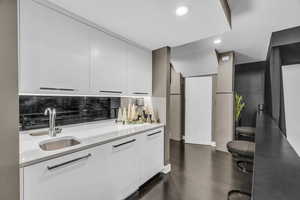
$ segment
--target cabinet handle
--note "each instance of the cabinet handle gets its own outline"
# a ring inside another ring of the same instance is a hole
[[[117,148],[124,145],[132,143],[136,141],[136,139],[133,139],[131,140],[117,145],[113,145],[113,148]]]
[[[75,89],[63,88],[53,88],[45,87],[41,87],[40,90],[45,90],[60,91],[77,91]]]
[[[106,91],[102,90],[99,92],[104,93],[111,93],[118,94],[122,94],[124,92],[118,91]]]
[[[142,92],[135,92],[132,94],[141,95],[148,95],[150,93]]]
[[[63,163],[52,166],[47,166],[47,169],[50,170],[50,171],[63,166],[73,163],[77,161],[84,160],[82,159],[87,159],[92,156],[90,153],[88,155],[77,158]]]
[[[163,131],[159,131],[146,135],[149,137],[155,135],[156,135],[162,132]]]

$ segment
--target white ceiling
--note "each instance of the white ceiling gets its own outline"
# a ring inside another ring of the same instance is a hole
[[[221,51],[235,50],[237,53],[237,63],[243,63],[266,60],[268,48],[272,32],[273,32],[300,25],[300,0],[229,0],[229,4],[232,12],[232,20],[233,28],[231,32],[223,35],[224,42],[218,49]]]
[[[149,49],[155,49],[166,46],[176,46],[188,43],[212,36],[212,35],[221,34],[230,30],[230,27],[224,13],[220,0],[47,0],[90,21],[108,30]],[[175,14],[176,6],[187,5],[191,11],[186,16],[178,17]]]
[[[232,31],[213,37],[201,40],[185,46],[185,48],[180,48],[181,52],[190,51],[202,51],[203,49],[208,47],[217,49],[219,52],[234,51],[236,52],[236,63],[244,63],[262,61],[266,59],[270,39],[272,32],[273,32],[296,26],[300,26],[300,0],[228,0],[232,14]],[[222,44],[216,45],[213,44],[213,39],[219,37],[223,40]],[[178,54],[179,49],[175,48]]]

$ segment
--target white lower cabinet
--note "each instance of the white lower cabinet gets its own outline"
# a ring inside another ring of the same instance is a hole
[[[140,159],[141,167],[141,183],[143,184],[163,169],[164,165],[164,132],[163,128],[154,130],[146,132],[142,136],[142,142],[141,161]]]
[[[23,181],[21,195],[25,200],[79,200],[85,199],[92,200],[122,200],[137,191],[140,186],[163,169],[164,163],[164,129],[160,128],[125,138],[92,148],[36,164],[24,167],[21,174]]]
[[[113,196],[112,200],[119,200],[124,199],[133,193],[138,190],[140,174],[139,169],[139,160],[137,155],[139,151],[138,147],[140,142],[139,137],[130,137],[111,143],[110,150],[109,161],[108,159],[109,167],[108,172],[110,179],[110,191]]]
[[[95,148],[86,150],[37,164],[29,166],[24,168],[24,177],[23,181],[24,193],[24,200],[80,200],[84,199],[93,200],[106,199],[111,199],[107,184],[108,178],[105,174],[107,169],[106,165],[107,161],[108,145],[104,145]]]

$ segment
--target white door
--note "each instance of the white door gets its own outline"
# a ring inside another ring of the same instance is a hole
[[[91,52],[92,56],[91,63],[91,82],[92,92],[96,94],[101,94],[116,95],[125,94],[127,91],[127,59],[126,44],[123,42],[104,33],[97,30],[91,30],[90,34],[91,40]]]
[[[286,128],[287,138],[290,143],[298,154],[299,156],[300,154],[300,125],[299,127],[300,115],[299,117],[300,109],[299,105],[300,99],[299,91],[300,79],[300,64],[297,65],[283,66],[282,71],[283,69],[283,76],[284,98],[285,110]]]
[[[152,52],[130,45],[128,45],[128,93],[129,95],[140,96],[151,96],[152,94]]]
[[[212,129],[212,77],[206,76],[208,77],[200,77],[186,78],[185,95],[185,105],[186,103],[185,110],[185,142],[187,143],[211,145]]]
[[[106,145],[103,145],[98,147],[91,149],[75,153],[65,156],[30,166],[24,168],[24,200],[76,200],[89,199],[87,200],[111,199],[111,193],[109,193],[109,188],[107,184],[109,177],[105,174],[112,169],[107,168],[108,149]]]

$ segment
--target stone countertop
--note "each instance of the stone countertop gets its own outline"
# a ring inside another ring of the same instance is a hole
[[[253,185],[252,200],[292,200],[299,199],[300,195],[299,182],[300,184],[300,158],[276,124],[273,119],[267,115],[262,113],[257,113],[256,131],[256,135],[255,139],[256,143],[256,149],[254,163]]]
[[[52,151],[44,151],[39,148],[39,143],[46,140],[53,139],[47,135],[41,136],[31,136],[30,133],[41,131],[41,129],[37,130],[20,132],[20,159],[19,163],[20,167],[24,167],[48,160],[93,147],[137,134],[145,131],[154,129],[159,128],[165,126],[162,124],[150,124],[146,123],[142,124],[127,125],[117,124],[112,120],[105,121],[82,124],[72,125],[62,127],[62,132],[54,138],[67,137],[74,137],[82,143],[74,146]]]

